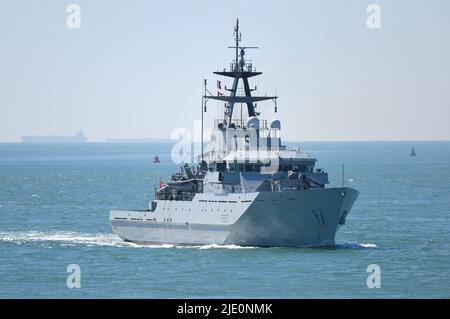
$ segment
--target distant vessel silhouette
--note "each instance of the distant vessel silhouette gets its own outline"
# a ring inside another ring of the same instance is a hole
[[[416,157],[416,153],[413,145],[411,151],[410,156],[414,157],[415,155]]]
[[[153,163],[160,163],[160,160],[158,156],[156,155],[153,160]]]
[[[83,143],[88,141],[82,130],[78,130],[73,136],[22,136],[22,142],[25,143]]]

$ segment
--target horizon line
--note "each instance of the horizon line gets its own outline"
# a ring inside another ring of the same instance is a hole
[[[142,138],[145,139],[152,139],[156,141],[133,141],[141,138],[113,138],[118,140],[122,139],[125,141],[119,141],[109,142],[105,140],[95,140],[83,142],[71,142],[51,143],[53,142],[45,143],[38,143],[40,142],[32,143],[28,143],[21,141],[0,141],[0,144],[55,144],[73,144],[77,145],[82,144],[146,144],[158,142],[160,143],[171,142],[176,142],[180,140],[173,140],[169,138]],[[398,139],[386,140],[382,139],[366,140],[350,140],[344,139],[346,140],[283,140],[284,143],[343,143],[350,142],[355,143],[359,142],[363,143],[378,142],[450,142],[450,139]],[[192,143],[200,143],[195,141]],[[209,141],[206,139],[205,143]]]

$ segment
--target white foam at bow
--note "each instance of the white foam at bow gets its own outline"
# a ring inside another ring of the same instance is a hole
[[[231,245],[227,245],[209,244],[211,245],[206,245],[198,246],[199,248],[203,250],[204,249],[253,249],[257,247],[246,246],[242,246],[230,244]]]
[[[339,244],[335,245],[339,248],[339,247],[352,249],[356,249],[373,248],[377,248],[379,247],[375,244],[369,243],[345,243],[341,244]]]

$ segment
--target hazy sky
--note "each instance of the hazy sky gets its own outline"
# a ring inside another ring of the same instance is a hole
[[[236,17],[240,18],[244,45],[259,46],[259,50],[247,50],[247,56],[263,74],[254,84],[258,84],[259,94],[279,94],[279,113],[274,115],[272,104],[257,105],[269,120],[277,115],[282,122],[283,136],[290,140],[405,140],[450,139],[450,0],[415,1],[411,0],[371,1],[358,0],[338,1],[241,1],[181,1],[44,0],[38,1],[2,0],[0,8],[0,142],[20,141],[20,135],[60,134],[69,135],[81,127],[91,140],[101,140],[106,137],[157,137],[168,138],[175,127],[192,128],[194,119],[199,119],[203,78],[208,77],[210,90],[214,92],[217,77],[210,72],[228,67],[234,52],[226,47],[233,44],[233,28]],[[71,2],[81,6],[81,29],[68,29],[66,8]],[[367,29],[367,6],[372,3],[381,5],[381,29]],[[207,124],[218,117],[218,103],[210,101],[206,118]]]

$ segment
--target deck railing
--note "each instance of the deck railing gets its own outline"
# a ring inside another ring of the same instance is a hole
[[[186,201],[192,201],[195,195],[195,193],[186,192],[178,193],[162,193],[156,192],[155,195],[155,199],[160,200],[167,200]]]
[[[247,121],[247,119],[241,119],[243,120],[237,119],[233,119],[231,123],[235,125],[236,128],[241,128],[246,127]],[[224,128],[225,127],[226,127],[223,119],[215,119],[214,122],[214,128],[219,128],[219,124],[222,124]],[[260,129],[267,129],[267,120],[263,119],[260,119],[259,122]]]

